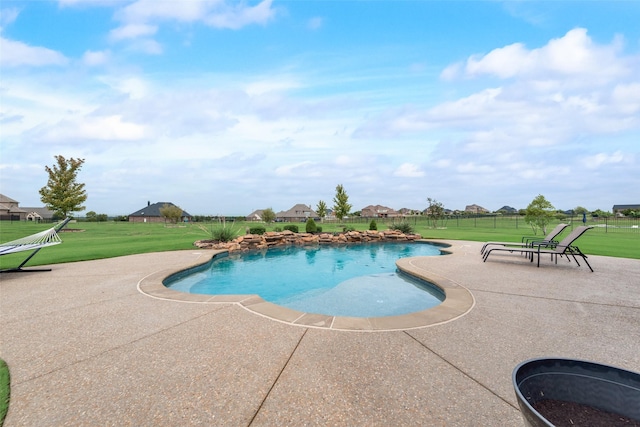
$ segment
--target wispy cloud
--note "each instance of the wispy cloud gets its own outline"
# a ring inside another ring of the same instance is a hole
[[[311,30],[318,30],[323,27],[324,23],[324,19],[321,17],[313,17],[307,21],[307,28]]]
[[[65,65],[70,61],[62,54],[54,50],[38,46],[31,46],[19,41],[15,41],[0,37],[0,52],[3,52],[0,56],[0,66],[8,67],[27,66],[37,67],[48,66],[61,66]]]

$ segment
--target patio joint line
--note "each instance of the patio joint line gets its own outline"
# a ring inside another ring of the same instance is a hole
[[[84,358],[77,360],[65,365],[29,378],[19,382],[16,382],[16,385],[21,384],[25,384],[38,379],[88,361],[99,357],[112,351],[120,349],[132,344],[136,343],[169,330],[211,314],[213,312],[223,310],[228,307],[223,307],[220,309],[214,310],[183,321],[138,338],[104,350],[95,354],[92,354]]]
[[[484,292],[492,294],[512,296],[518,297],[539,299],[552,301],[565,302],[585,304],[591,305],[620,308],[639,309],[640,307],[636,306],[619,304],[609,303],[602,303],[591,301],[582,301],[571,299],[555,298],[542,296],[532,295],[525,295],[507,292],[502,292],[480,289],[474,289],[474,291],[479,292]]]
[[[251,426],[257,416],[260,412],[264,404],[270,395],[275,386],[278,382],[281,376],[287,367],[293,356],[296,352],[301,342],[305,336],[309,329],[305,329],[292,352],[291,353],[269,389],[249,422],[246,426]]]
[[[441,355],[420,341],[415,337],[405,330],[404,333],[420,345],[443,361],[466,377],[470,379],[474,382],[517,411],[520,412],[519,407],[510,402],[495,392],[490,388],[475,378],[468,374],[458,367],[449,361]]]

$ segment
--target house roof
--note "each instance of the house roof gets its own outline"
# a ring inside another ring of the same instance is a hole
[[[276,217],[281,218],[293,218],[312,217],[316,217],[319,215],[315,211],[308,206],[303,204],[297,204],[287,211],[282,211],[277,214]]]
[[[484,211],[488,212],[489,211],[485,208],[476,204],[471,204],[473,205],[468,205],[465,207],[465,211]]]
[[[2,194],[0,194],[0,204],[3,204],[14,203],[18,204],[19,202],[6,196]]]
[[[361,211],[369,210],[374,212],[377,213],[395,213],[397,212],[393,209],[385,206],[379,205],[370,205],[363,208],[362,207]]]
[[[160,210],[164,205],[177,206],[170,202],[157,202],[159,203],[149,204],[145,207],[129,215],[135,217],[139,216],[150,217],[161,217]],[[192,216],[183,210],[182,215],[184,217],[190,217]]]
[[[635,209],[640,209],[640,204],[629,204],[625,205],[614,205],[613,208],[614,211],[618,210]]]
[[[246,217],[246,218],[251,219],[256,219],[261,220],[263,215],[264,209],[260,209],[256,210],[247,216]]]
[[[10,206],[10,204],[8,204],[0,203],[0,209],[1,211],[5,211],[11,213],[24,213],[25,211],[21,208],[17,206]]]
[[[53,218],[54,212],[50,210],[45,207],[24,207],[20,209],[23,209],[25,212],[30,213],[35,213],[44,219],[49,219]]]

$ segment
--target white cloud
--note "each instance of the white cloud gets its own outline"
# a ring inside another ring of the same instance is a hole
[[[503,147],[508,151],[518,147],[551,147],[569,143],[588,134],[594,136],[628,131],[640,128],[640,77],[639,60],[621,52],[619,38],[609,45],[601,46],[592,42],[584,29],[576,29],[540,48],[529,50],[519,43],[496,49],[484,56],[472,56],[466,62],[464,71],[460,63],[451,64],[440,74],[443,80],[460,78],[462,72],[477,78],[474,87],[482,87],[470,94],[426,108],[416,106],[384,112],[372,117],[353,133],[358,137],[410,137],[438,130],[447,132],[463,143],[461,148],[470,152],[476,152]],[[484,76],[506,78],[499,87],[487,87],[487,83],[479,79]]]
[[[533,54],[530,56],[522,44],[518,43],[497,49],[482,57],[473,56],[467,60],[465,71],[467,75],[490,74],[494,74],[502,78],[512,77],[518,74],[525,72],[531,68],[531,62]]]
[[[158,29],[156,25],[142,24],[128,24],[117,28],[110,31],[109,35],[109,39],[113,41],[117,41],[136,38],[146,36],[154,35]]]
[[[410,163],[403,163],[394,171],[394,175],[400,177],[413,178],[417,178],[425,176],[425,173],[418,165]]]
[[[132,51],[146,54],[151,55],[158,55],[162,54],[164,50],[161,44],[156,41],[152,39],[136,39],[129,45],[128,49]]]
[[[463,69],[463,63],[454,63],[444,68],[440,75],[440,78],[445,81],[452,81],[456,79],[460,76]]]
[[[467,60],[464,72],[469,76],[478,76],[484,74],[494,75],[503,78],[509,78],[517,76],[546,76],[553,75],[576,76],[589,76],[593,78],[610,80],[629,73],[627,66],[615,58],[621,49],[621,42],[618,38],[610,45],[597,46],[587,34],[587,30],[583,28],[577,28],[566,33],[563,37],[551,40],[547,45],[537,49],[529,50],[521,43],[517,43],[496,49],[483,56],[474,55]]]
[[[145,127],[139,124],[123,121],[123,117],[116,115],[111,116],[101,117],[84,116],[66,119],[52,126],[40,129],[36,128],[34,131],[37,139],[41,142],[49,143],[54,142],[61,143],[79,141],[134,141],[142,139],[145,135]]]
[[[186,23],[201,22],[216,28],[237,29],[253,24],[265,24],[274,17],[275,13],[271,6],[273,0],[264,0],[252,7],[244,2],[237,3],[225,0],[193,0],[181,2],[178,8],[174,2],[149,0],[138,0],[128,5],[116,12],[116,18],[123,23],[123,26],[113,31],[113,37],[129,38],[134,37],[137,31],[141,33],[137,35],[149,35],[151,23],[157,23],[167,21],[174,21]]]
[[[238,29],[251,24],[267,24],[275,15],[275,11],[271,8],[272,0],[264,0],[253,7],[242,4],[238,5],[229,5],[225,3],[219,10],[215,10],[206,17],[204,21],[209,25],[217,28]]]
[[[135,76],[119,76],[115,77],[111,76],[103,76],[98,79],[112,88],[116,89],[119,93],[125,94],[132,99],[142,99],[150,93],[150,84],[145,79]]]
[[[26,44],[18,41],[13,41],[0,37],[0,52],[3,52],[0,56],[0,65],[9,67],[26,66],[33,66],[35,67],[53,65],[59,66],[68,64],[68,59],[61,53],[44,47],[32,46]]]
[[[626,115],[635,115],[640,112],[640,82],[637,83],[623,84],[616,85],[612,93],[612,102],[620,112]],[[640,119],[636,117],[636,121]]]
[[[275,169],[275,175],[282,177],[293,177],[298,176],[305,175],[309,172],[309,168],[314,164],[310,161],[306,161],[298,163],[280,166]]]
[[[117,12],[117,18],[126,23],[143,23],[155,20],[175,20],[181,22],[191,22],[199,20],[206,16],[207,6],[221,2],[218,1],[194,0],[180,2],[179,5],[173,2],[167,1],[143,0],[138,0],[126,6]]]
[[[275,12],[272,8],[272,0],[264,0],[254,6],[248,5],[244,2],[237,2],[229,0],[192,0],[179,2],[179,8],[177,3],[169,1],[143,0],[137,0],[115,11],[115,19],[122,24],[109,32],[109,40],[113,42],[130,41],[129,49],[133,51],[153,55],[163,54],[163,47],[159,42],[152,38],[156,34],[163,23],[180,23],[185,24],[202,23],[215,28],[236,30],[252,24],[266,24],[275,16]]]
[[[621,163],[625,161],[625,156],[621,151],[617,151],[611,154],[605,153],[600,153],[590,156],[584,157],[583,162],[587,168],[592,169],[596,169],[604,165],[608,165]]]
[[[95,51],[87,50],[83,55],[82,60],[85,65],[92,66],[98,66],[107,64],[109,60],[110,56],[110,51]]]

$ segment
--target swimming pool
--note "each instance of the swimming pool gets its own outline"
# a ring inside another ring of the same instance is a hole
[[[433,256],[442,254],[438,246],[425,243],[375,243],[341,246],[292,247],[272,249],[265,251],[215,257],[211,262],[201,267],[174,275],[165,280],[165,285],[173,290],[197,294],[228,295],[256,294],[269,302],[304,312],[336,316],[367,317],[394,316],[423,310],[437,306],[444,300],[444,293],[435,286],[396,271],[395,262],[400,258],[418,256]]]

